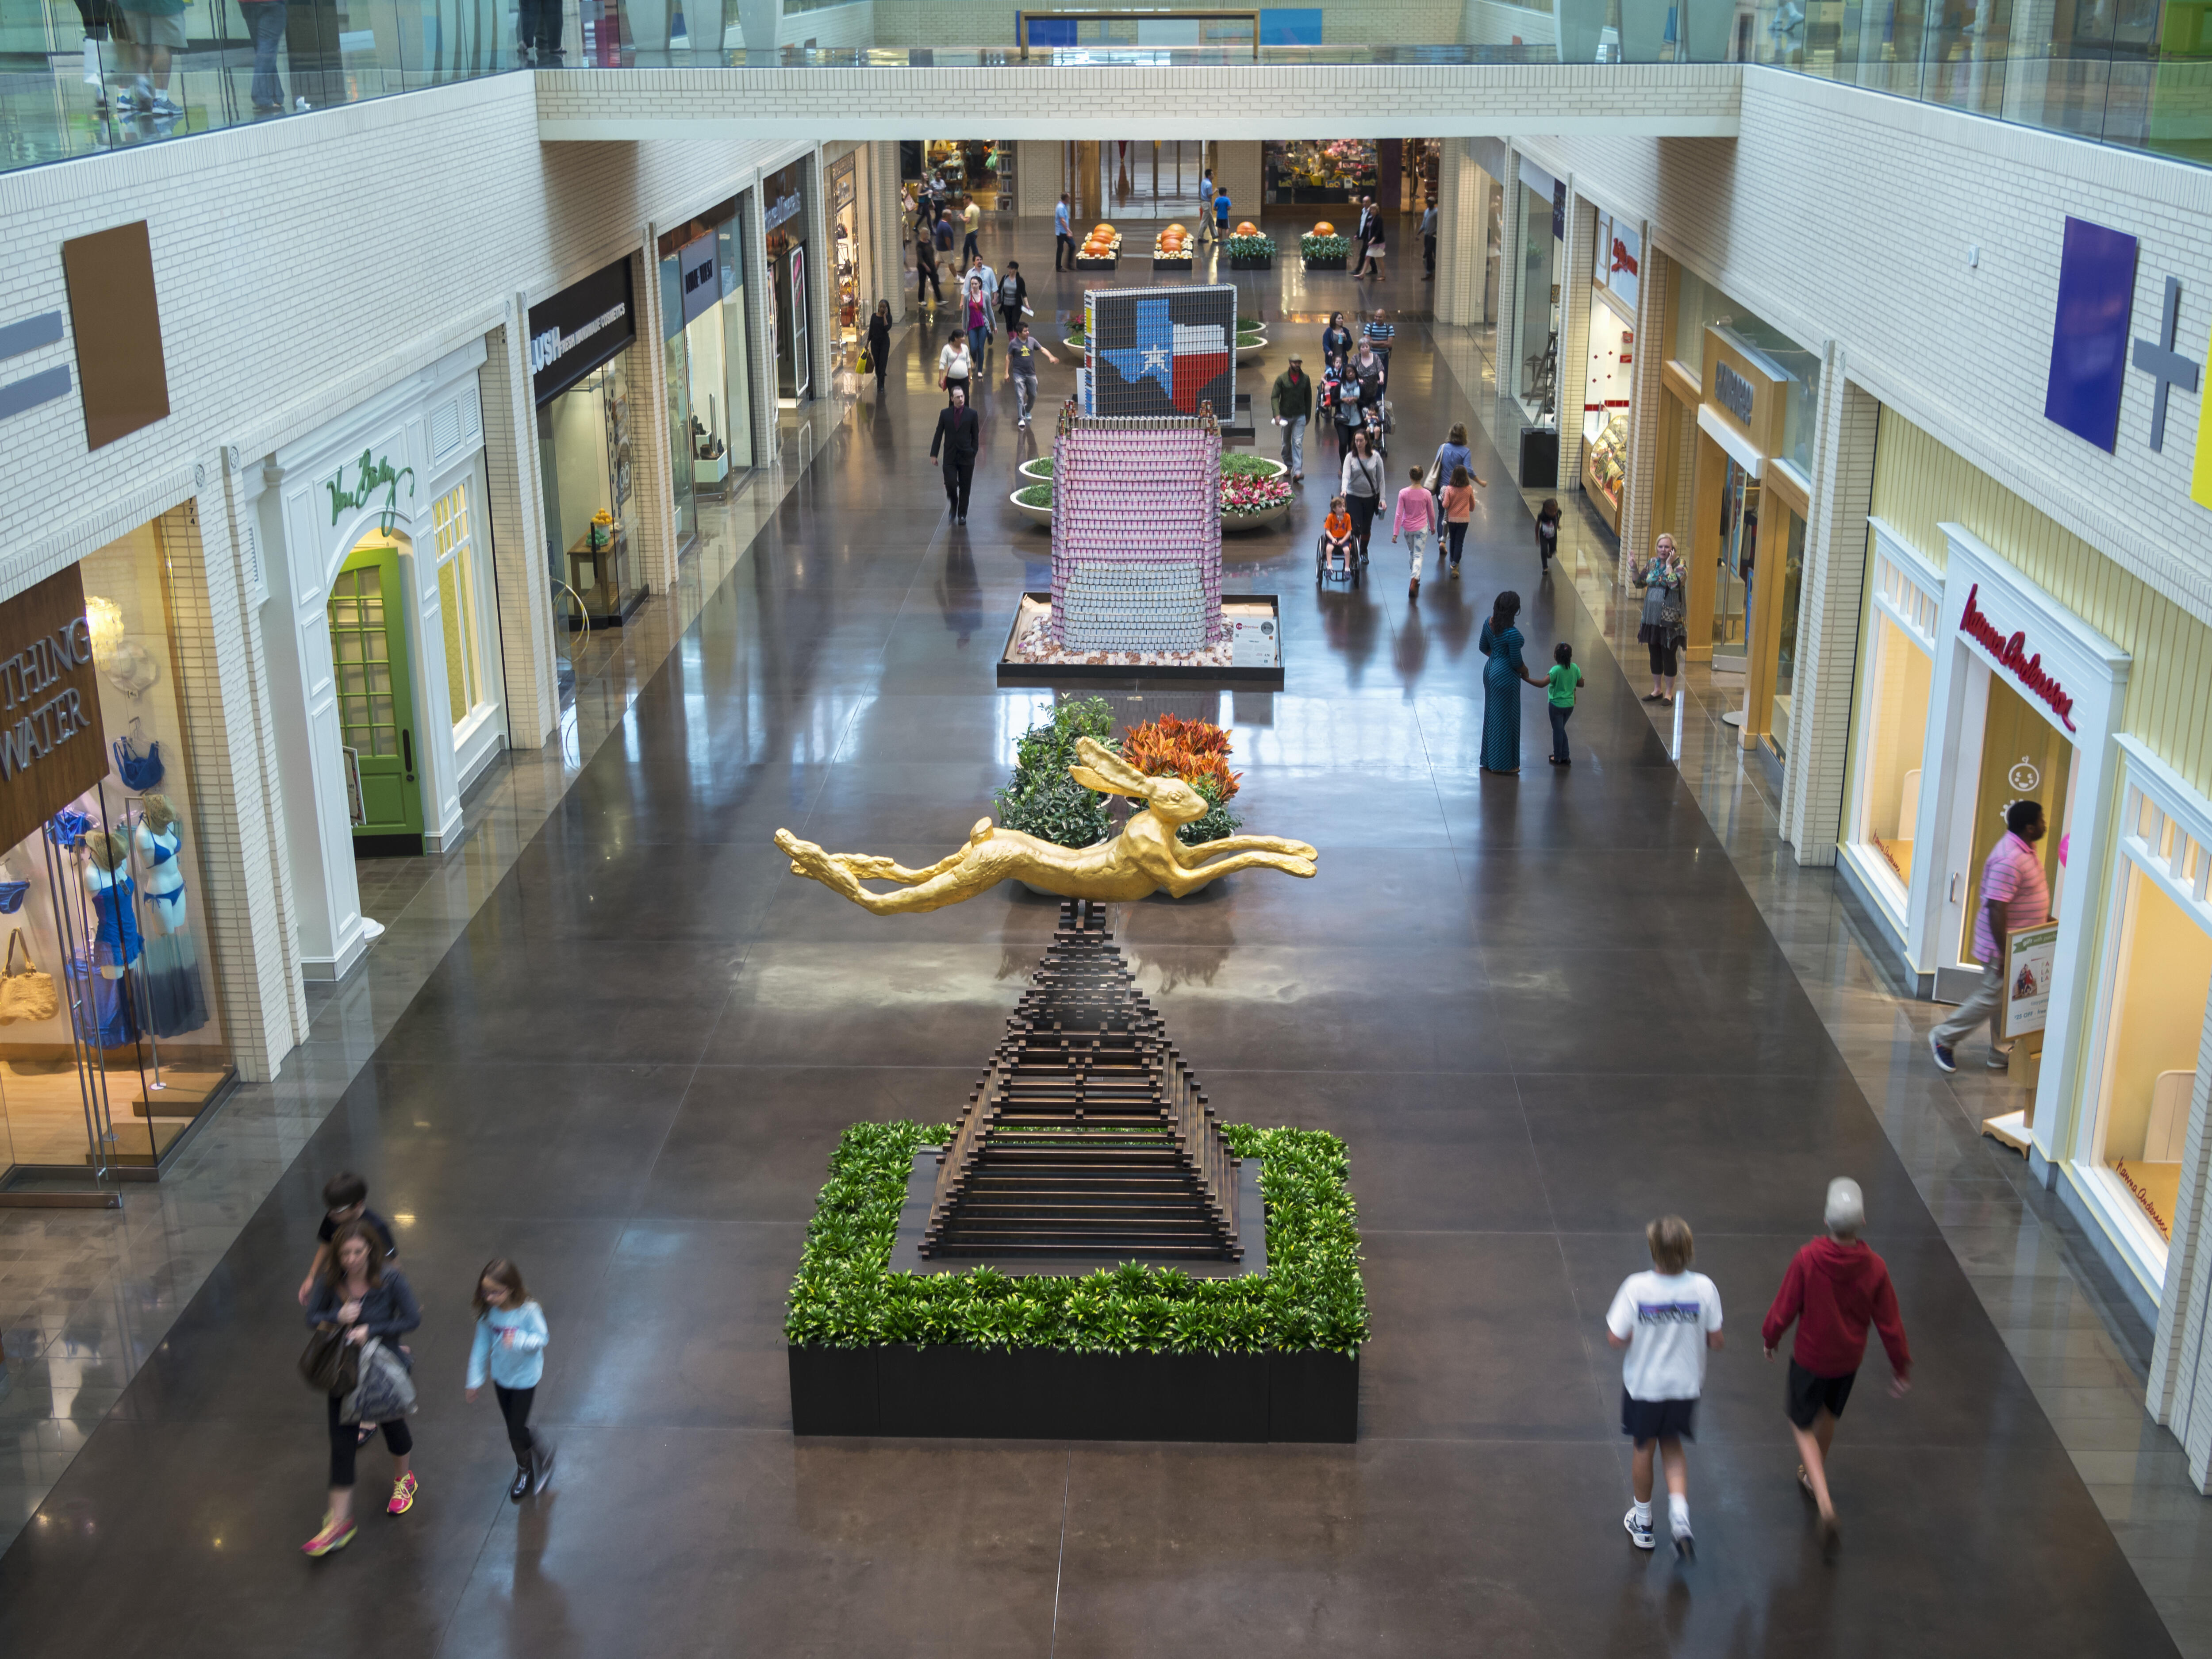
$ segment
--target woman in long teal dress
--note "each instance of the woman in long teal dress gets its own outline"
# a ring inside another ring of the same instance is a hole
[[[1483,675],[1485,691],[1483,733],[1480,757],[1482,769],[1495,773],[1517,773],[1520,768],[1519,682],[1540,686],[1545,683],[1528,672],[1522,656],[1523,636],[1514,623],[1522,602],[1517,592],[1508,590],[1498,594],[1491,617],[1482,626],[1478,647],[1488,659]]]

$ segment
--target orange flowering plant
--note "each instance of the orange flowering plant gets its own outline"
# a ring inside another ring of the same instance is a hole
[[[1187,845],[1194,846],[1235,834],[1243,822],[1227,805],[1240,788],[1241,775],[1230,771],[1226,760],[1232,749],[1229,732],[1217,725],[1201,720],[1187,720],[1170,713],[1130,728],[1121,741],[1121,758],[1146,775],[1175,775],[1192,786],[1209,802],[1209,811],[1199,820],[1179,826],[1178,837]]]

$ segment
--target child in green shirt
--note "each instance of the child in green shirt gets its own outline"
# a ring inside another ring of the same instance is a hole
[[[1547,708],[1553,732],[1552,764],[1571,764],[1565,726],[1574,709],[1577,690],[1584,679],[1581,670],[1574,665],[1572,647],[1563,641],[1554,647],[1554,665],[1547,674]]]

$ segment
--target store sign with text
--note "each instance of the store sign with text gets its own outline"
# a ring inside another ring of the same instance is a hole
[[[87,615],[80,569],[73,566],[0,605],[0,826],[1,845],[14,845],[106,776],[109,762],[100,721],[92,631]]]
[[[533,404],[544,404],[630,344],[636,335],[629,259],[625,256],[530,309],[528,321],[528,351]]]
[[[2008,1040],[2046,1029],[2059,929],[2058,922],[2052,921],[2009,931],[2005,942],[2006,981],[2003,1003],[2002,1035]]]
[[[1730,364],[1723,361],[1717,364],[1714,374],[1714,398],[1747,428],[1751,423],[1755,401],[1754,389],[1751,383]]]
[[[1983,647],[1999,667],[2008,674],[2026,693],[2048,707],[2069,733],[2076,730],[2072,716],[2074,700],[2057,678],[2044,671],[2040,652],[2031,652],[2024,629],[2005,635],[1979,607],[1978,582],[1970,588],[1959,624],[1960,631]]]

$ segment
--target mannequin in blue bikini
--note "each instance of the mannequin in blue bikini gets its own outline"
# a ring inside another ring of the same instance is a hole
[[[174,806],[166,795],[150,793],[143,798],[143,815],[133,833],[143,876],[145,894],[166,931],[173,933],[185,926],[186,909],[183,868],[178,859],[182,831]]]

